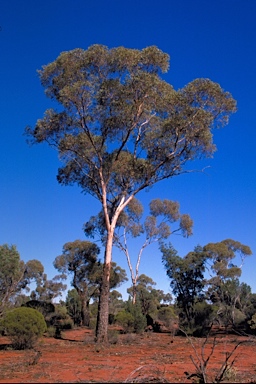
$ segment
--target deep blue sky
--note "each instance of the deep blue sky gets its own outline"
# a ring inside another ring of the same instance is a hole
[[[147,205],[152,198],[166,198],[179,201],[182,213],[189,213],[194,221],[194,235],[188,239],[177,236],[170,238],[180,255],[184,256],[196,246],[231,238],[250,246],[254,254],[256,250],[256,207],[255,203],[256,187],[255,154],[256,134],[255,130],[256,48],[256,0],[128,0],[0,0],[0,75],[1,93],[0,126],[1,132],[0,153],[0,243],[16,244],[23,260],[38,258],[43,264],[50,279],[58,272],[52,266],[53,259],[61,253],[64,243],[78,239],[84,239],[82,224],[100,209],[98,202],[89,196],[84,196],[77,187],[61,187],[56,180],[57,169],[59,165],[57,153],[46,145],[38,145],[31,148],[27,145],[23,133],[26,125],[33,125],[52,104],[45,96],[36,72],[43,65],[55,60],[61,52],[77,48],[86,48],[93,44],[102,44],[112,47],[122,46],[141,49],[150,45],[156,45],[171,56],[170,70],[165,78],[176,90],[196,78],[205,77],[217,82],[237,100],[238,112],[232,116],[228,126],[215,132],[214,139],[218,149],[213,159],[205,160],[196,164],[197,169],[210,165],[207,174],[195,173],[183,175],[156,185],[149,193],[138,196]],[[143,257],[140,272],[151,276],[157,283],[157,288],[169,291],[169,285],[157,247],[147,249]],[[242,280],[246,282],[256,291],[254,255],[247,259],[243,269]],[[126,259],[114,249],[113,260],[126,269]],[[124,293],[130,282],[119,289]],[[135,245],[130,245],[135,256],[137,251]]]

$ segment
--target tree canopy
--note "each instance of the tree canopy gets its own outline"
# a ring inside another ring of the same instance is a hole
[[[18,294],[24,289],[28,289],[29,284],[34,281],[38,285],[40,285],[43,277],[44,268],[40,261],[36,260],[30,260],[25,263],[25,262],[20,259],[20,255],[15,245],[4,244],[0,246],[0,316],[5,309],[9,306],[11,301],[13,301],[17,294]]]
[[[102,272],[103,266],[98,257],[100,250],[96,244],[89,241],[76,240],[76,241],[64,244],[62,254],[56,257],[54,261],[54,267],[63,274],[63,278],[65,278],[67,273],[71,275],[71,284],[75,289],[79,296],[81,307],[81,320],[83,324],[88,326],[90,321],[89,314],[89,303],[92,298],[98,298],[102,277]],[[123,281],[127,280],[125,271],[113,262],[112,261],[111,269],[110,288],[114,288],[120,285]]]
[[[227,239],[217,243],[209,243],[203,247],[199,246],[195,247],[194,251],[189,253],[183,258],[178,255],[176,250],[171,246],[161,245],[162,256],[162,260],[168,276],[171,280],[170,285],[176,298],[177,306],[181,309],[180,316],[182,325],[191,331],[202,324],[205,318],[202,314],[213,311],[213,307],[209,308],[209,303],[212,302],[217,310],[215,316],[216,319],[220,319],[224,325],[230,324],[234,326],[236,322],[235,318],[239,315],[238,311],[250,312],[250,288],[245,284],[239,282],[245,257],[249,256],[253,253],[249,247],[231,239]],[[241,261],[239,266],[235,265],[234,262],[240,255]],[[206,276],[206,268],[209,276]],[[243,319],[247,316],[243,315]]]

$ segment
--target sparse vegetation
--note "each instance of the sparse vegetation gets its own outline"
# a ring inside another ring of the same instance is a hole
[[[109,327],[109,344],[104,346],[96,343],[94,339],[94,333],[86,327],[81,327],[72,330],[62,331],[62,340],[44,338],[35,350],[17,351],[7,350],[7,337],[1,338],[0,349],[1,364],[0,369],[0,381],[8,382],[10,380],[17,382],[43,382],[47,381],[54,382],[110,382],[114,383],[127,382],[147,382],[169,383],[190,382],[186,379],[185,370],[193,381],[198,383],[200,370],[205,364],[206,382],[255,382],[256,376],[253,367],[256,350],[256,342],[254,338],[247,338],[248,342],[244,343],[245,337],[224,336],[222,335],[210,336],[206,339],[192,337],[193,348],[188,338],[176,335],[171,343],[172,336],[168,333],[148,333],[140,335],[134,333],[124,334],[119,334],[115,325]],[[190,356],[193,356],[194,361],[199,368],[198,372]]]

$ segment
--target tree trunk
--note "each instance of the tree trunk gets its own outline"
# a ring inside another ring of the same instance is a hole
[[[89,326],[90,318],[89,306],[87,306],[87,301],[86,303],[85,299],[82,299],[82,306],[81,310],[82,324],[84,326]]]
[[[136,293],[137,295],[136,286],[136,281],[133,281],[133,284],[132,293],[133,291],[132,296],[132,302],[135,306],[136,300]]]
[[[98,311],[96,330],[96,339],[98,343],[106,343],[108,340],[108,327],[109,305],[110,278],[111,263],[112,255],[113,236],[113,232],[109,230],[107,241],[105,252],[103,272],[102,281],[100,288],[99,304]]]
[[[113,238],[117,220],[119,216],[122,211],[128,204],[132,199],[133,195],[128,198],[125,203],[125,196],[122,197],[120,202],[112,218],[111,223],[107,210],[106,190],[103,182],[103,208],[106,222],[107,234],[107,238],[104,259],[104,263],[102,281],[100,289],[99,303],[97,320],[96,331],[96,337],[97,343],[106,343],[108,340],[108,328],[109,306],[110,279],[111,264],[112,258]]]

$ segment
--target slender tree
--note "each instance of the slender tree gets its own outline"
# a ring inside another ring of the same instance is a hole
[[[168,238],[171,234],[178,233],[185,237],[192,236],[192,230],[193,222],[188,214],[181,214],[179,208],[179,203],[168,199],[155,199],[150,202],[149,206],[150,210],[150,214],[145,218],[144,222],[141,221],[143,213],[143,205],[134,197],[120,215],[118,219],[114,236],[113,244],[121,250],[125,254],[130,273],[133,286],[132,295],[133,305],[136,301],[136,288],[139,275],[139,270],[142,254],[146,247],[153,243],[157,242],[161,243],[163,240]],[[104,244],[107,234],[103,215],[102,211],[96,216],[92,216],[89,221],[85,223],[84,228],[85,234],[93,238],[97,235]],[[128,245],[129,241],[129,237],[136,238],[140,236],[144,238],[137,255],[137,260],[135,270],[133,267]],[[172,227],[174,223],[176,226]]]
[[[205,271],[206,255],[201,247],[197,246],[193,252],[190,252],[183,258],[177,255],[177,251],[171,245],[167,246],[162,244],[161,249],[163,255],[162,258],[168,276],[171,280],[170,285],[176,298],[178,307],[182,310],[181,314],[184,318],[183,323],[191,330],[193,330],[195,314],[195,305],[198,299],[203,298],[203,291],[205,284],[204,273]]]
[[[75,241],[64,244],[63,249],[63,253],[55,258],[54,263],[54,267],[60,272],[65,275],[63,277],[65,278],[67,273],[72,274],[72,279],[71,283],[77,292],[81,302],[81,312],[82,324],[88,326],[89,324],[89,309],[87,304],[88,300],[88,287],[90,283],[90,275],[94,274],[97,267],[97,257],[100,251],[96,244],[92,243],[88,241],[83,241],[77,240]]]
[[[81,300],[76,289],[72,288],[74,289],[68,291],[65,304],[66,304],[67,309],[68,313],[73,320],[75,325],[81,325],[82,318],[81,313],[82,315],[82,305]]]
[[[41,83],[45,87],[46,95],[60,104],[60,108],[47,110],[44,117],[37,121],[35,128],[28,127],[26,131],[34,143],[46,142],[57,150],[64,165],[59,170],[57,180],[64,185],[78,184],[83,190],[98,199],[103,209],[107,235],[105,244],[104,267],[99,307],[99,318],[97,330],[97,340],[103,343],[107,338],[109,287],[113,240],[117,221],[121,212],[140,191],[147,189],[159,181],[188,172],[187,162],[194,159],[211,156],[215,150],[212,138],[212,129],[227,124],[230,114],[236,110],[236,103],[229,93],[223,91],[219,85],[208,79],[196,79],[180,90],[175,91],[172,86],[161,78],[161,74],[169,69],[169,56],[154,46],[139,50],[121,47],[110,49],[101,45],[93,45],[86,50],[80,49],[64,52],[53,62],[44,66],[39,72]]]
[[[114,242],[117,247],[123,251],[126,256],[128,265],[130,272],[133,286],[132,293],[132,299],[134,304],[136,302],[137,284],[139,277],[139,268],[143,251],[151,244],[158,241],[160,243],[174,233],[180,233],[185,237],[192,235],[192,230],[193,222],[189,215],[185,214],[180,214],[179,209],[179,204],[180,203],[165,199],[163,200],[155,199],[150,202],[150,215],[146,217],[145,222],[141,225],[139,221],[141,214],[138,215],[137,202],[135,208],[128,210],[127,214],[121,215],[122,219],[119,223],[118,228],[123,228],[123,233],[120,233],[117,229]],[[138,253],[135,271],[133,268],[129,251],[128,242],[128,236],[137,237],[140,233],[145,235],[144,241]],[[172,228],[172,224],[178,221],[178,225],[176,228]],[[160,222],[156,221],[160,218]]]
[[[219,306],[218,314],[223,317],[226,325],[230,324],[235,325],[235,319],[236,313],[239,308],[239,301],[242,294],[242,290],[245,290],[245,286],[239,284],[239,278],[242,272],[242,268],[246,258],[252,254],[250,247],[231,239],[227,239],[220,242],[207,244],[204,248],[204,252],[205,252],[212,271],[211,277],[208,282],[209,287],[208,292],[210,299]],[[239,261],[238,265],[234,264]]]
[[[71,274],[72,277],[71,284],[77,292],[81,303],[81,319],[83,325],[88,326],[90,321],[89,306],[91,298],[98,298],[100,289],[102,283],[103,265],[97,258],[100,251],[99,247],[93,242],[76,240],[77,241],[66,243],[63,247],[63,253],[54,259],[54,267],[63,274],[63,278],[66,278],[67,273]],[[114,288],[118,286],[127,279],[125,270],[113,262],[111,263],[110,280],[110,288]]]

